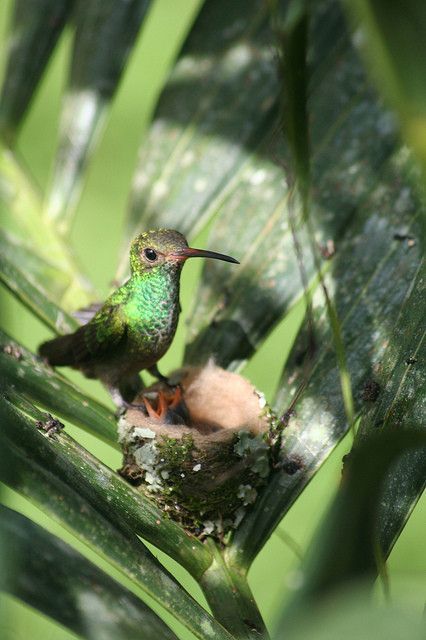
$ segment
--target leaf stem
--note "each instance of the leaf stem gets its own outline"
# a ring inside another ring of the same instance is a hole
[[[248,584],[245,572],[240,568],[227,563],[225,554],[220,550],[218,545],[209,539],[206,543],[214,559],[212,564],[205,572],[200,581],[200,585],[208,602],[214,616],[223,626],[239,640],[268,639],[269,635]]]

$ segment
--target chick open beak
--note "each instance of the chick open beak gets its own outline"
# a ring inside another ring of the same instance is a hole
[[[189,247],[173,255],[175,256],[173,257],[180,258],[183,260],[194,257],[211,258],[228,262],[232,263],[239,264],[239,261],[232,257],[227,255],[207,250],[199,249]]]

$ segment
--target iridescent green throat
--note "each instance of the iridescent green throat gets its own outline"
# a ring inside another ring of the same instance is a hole
[[[132,324],[142,324],[145,328],[163,332],[174,331],[172,316],[176,316],[176,323],[179,306],[179,293],[181,265],[174,263],[167,263],[133,274],[128,284],[131,289],[131,294],[126,305],[128,318]]]

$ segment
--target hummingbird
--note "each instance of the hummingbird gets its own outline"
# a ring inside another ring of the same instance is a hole
[[[130,249],[130,278],[112,293],[89,321],[74,332],[45,342],[39,346],[39,354],[52,366],[70,366],[81,371],[86,377],[99,379],[108,388],[115,403],[119,406],[126,404],[130,394],[140,387],[139,371],[146,370],[164,382],[168,381],[158,370],[157,363],[170,347],[177,328],[180,311],[179,292],[182,267],[187,259],[195,257],[211,258],[238,264],[237,260],[227,255],[206,250],[191,248],[182,234],[172,229],[158,229],[142,233],[133,240]]]

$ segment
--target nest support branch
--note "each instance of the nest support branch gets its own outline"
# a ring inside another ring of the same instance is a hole
[[[213,556],[213,562],[201,578],[200,585],[215,618],[238,640],[268,640],[269,636],[262,618],[248,584],[245,572],[227,564],[219,544],[210,538],[206,542]]]

